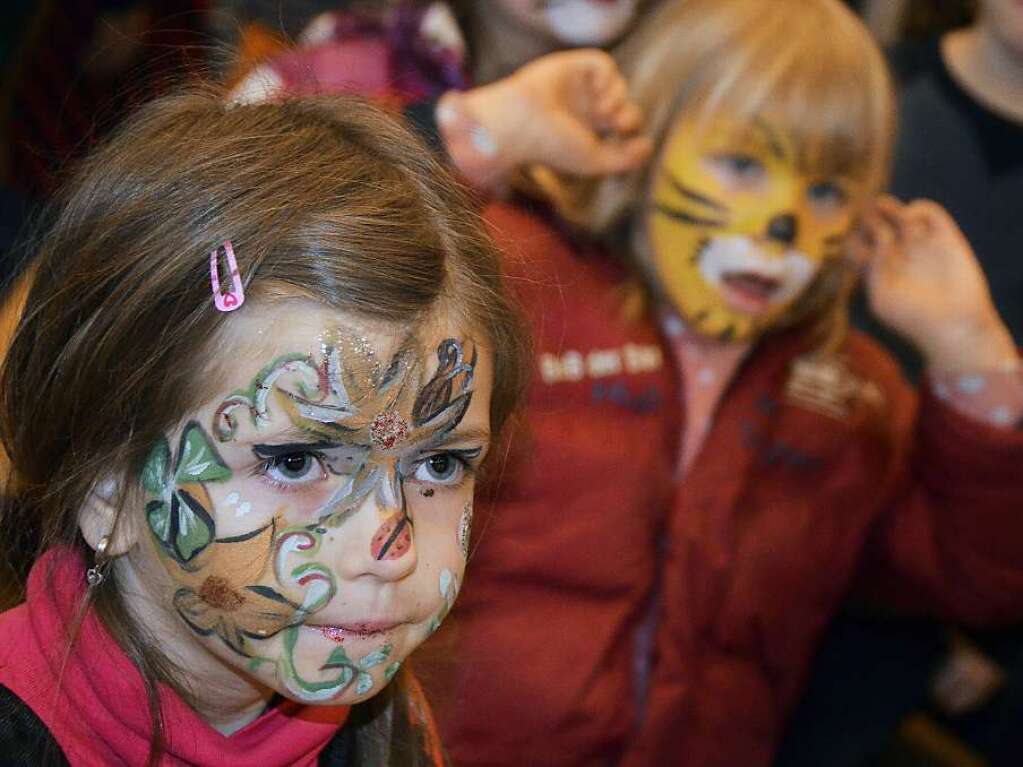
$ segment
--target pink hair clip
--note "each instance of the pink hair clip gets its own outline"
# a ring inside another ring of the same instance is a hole
[[[240,307],[245,301],[243,284],[239,272],[233,248],[230,241],[225,241],[222,246],[214,249],[210,254],[210,277],[215,307],[221,312],[230,312]],[[222,247],[225,252],[227,268],[231,278],[231,289],[222,291],[220,284],[219,253]]]

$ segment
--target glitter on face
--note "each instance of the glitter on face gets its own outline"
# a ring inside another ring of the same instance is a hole
[[[336,626],[322,626],[319,627],[322,634],[325,638],[337,643],[343,643],[345,636],[344,630]]]
[[[464,558],[468,559],[473,508],[472,501],[465,503],[461,516],[457,535],[459,546],[462,552]]]
[[[245,601],[244,597],[234,591],[229,582],[223,578],[215,576],[208,576],[200,588],[199,595],[206,603],[218,609],[228,612],[234,612],[241,608]]]
[[[376,447],[389,450],[407,438],[410,430],[408,422],[395,412],[389,411],[380,414],[375,417],[370,428],[370,437]]]

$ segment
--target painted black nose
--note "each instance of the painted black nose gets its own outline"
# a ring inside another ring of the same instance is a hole
[[[771,219],[767,228],[767,236],[768,238],[787,245],[792,245],[797,237],[798,231],[797,221],[793,214],[785,213],[787,214],[780,214]]]

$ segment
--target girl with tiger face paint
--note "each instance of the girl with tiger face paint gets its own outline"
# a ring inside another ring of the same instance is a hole
[[[643,722],[619,765],[637,767],[652,764],[767,766],[805,678],[813,649],[852,581],[870,582],[871,597],[930,610],[952,620],[973,619],[980,594],[1017,619],[1023,610],[1023,590],[1001,586],[1020,577],[1023,546],[1006,553],[1006,541],[1020,542],[1019,515],[1003,515],[1020,504],[1018,468],[1023,449],[1023,364],[992,300],[974,253],[950,216],[933,203],[877,197],[886,175],[893,134],[893,95],[883,56],[860,20],[839,0],[670,0],[643,21],[617,55],[658,151],[645,171],[592,184],[564,182],[552,188],[561,212],[627,253],[654,304],[677,363],[683,415],[676,468],[680,483],[666,526],[655,635]],[[920,393],[905,383],[881,348],[848,327],[847,296],[861,274],[875,314],[922,349],[930,370]]]

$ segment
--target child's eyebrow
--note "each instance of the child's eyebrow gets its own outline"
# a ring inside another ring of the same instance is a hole
[[[480,442],[484,444],[489,444],[491,437],[491,433],[488,427],[470,427],[463,429],[457,429],[453,430],[444,436],[440,441],[436,443],[436,446],[442,446],[460,442]]]
[[[753,122],[754,127],[762,133],[767,143],[767,147],[773,156],[777,159],[783,161],[787,161],[788,157],[783,144],[777,132],[762,118],[756,118]]]
[[[303,452],[320,452],[350,446],[339,443],[325,442],[295,442],[291,443],[271,444],[256,444],[251,448],[257,456],[265,458],[273,458]]]

